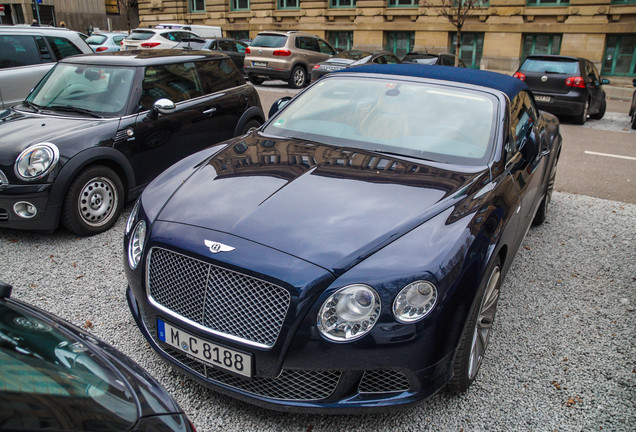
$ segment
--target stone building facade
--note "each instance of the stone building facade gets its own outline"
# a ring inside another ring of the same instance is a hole
[[[447,20],[436,12],[434,0],[168,0],[139,0],[140,26],[152,26],[161,22],[176,22],[222,26],[225,35],[240,38],[253,38],[258,32],[266,30],[299,30],[314,33],[326,39],[339,48],[386,49],[400,55],[410,51],[447,52],[454,50],[455,29]],[[515,70],[526,55],[544,53],[586,57],[594,62],[603,74],[631,81],[631,77],[636,77],[636,0],[483,0],[479,8],[474,9],[463,27],[461,57],[469,67],[493,70],[509,73]]]

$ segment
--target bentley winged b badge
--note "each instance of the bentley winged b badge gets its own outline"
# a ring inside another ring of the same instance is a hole
[[[211,253],[215,254],[219,252],[228,252],[233,250],[236,248],[217,242],[211,241],[206,239],[204,242],[205,246],[208,247]]]

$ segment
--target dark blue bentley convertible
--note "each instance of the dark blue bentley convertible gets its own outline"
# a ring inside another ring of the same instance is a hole
[[[195,154],[168,169],[147,188],[135,206],[127,225],[124,243],[129,305],[139,326],[153,348],[170,363],[218,391],[249,402],[275,409],[346,411],[408,404],[428,397],[446,385],[452,392],[464,392],[476,377],[489,340],[501,284],[530,225],[544,222],[553,187],[562,142],[556,117],[538,111],[523,81],[489,72],[423,65],[365,66],[327,76],[285,104],[277,103],[268,122],[257,130]]]

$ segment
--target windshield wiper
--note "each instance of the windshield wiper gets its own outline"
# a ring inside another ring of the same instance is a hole
[[[445,162],[435,160],[422,157],[420,157],[408,154],[394,152],[384,151],[386,150],[375,149],[374,152],[392,156],[395,156],[405,158],[410,158],[427,161],[445,163]]]
[[[69,105],[53,105],[51,106],[42,107],[47,109],[59,111],[75,112],[77,113],[89,115],[96,118],[102,118],[102,116],[92,111],[85,109]]]
[[[41,106],[31,102],[27,100],[24,100],[22,103],[23,105],[33,109],[37,112],[39,113],[42,107]]]

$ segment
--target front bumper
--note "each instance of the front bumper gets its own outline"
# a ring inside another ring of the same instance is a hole
[[[61,208],[61,203],[51,203],[50,194],[53,184],[17,185],[10,185],[3,187],[0,191],[0,228],[6,228],[24,230],[35,230],[48,231],[56,229],[58,225]],[[14,205],[19,202],[27,202],[35,206],[37,212],[32,218],[25,218],[18,215],[14,210]]]
[[[218,392],[261,407],[283,411],[345,414],[366,411],[390,410],[396,407],[407,407],[434,394],[442,388],[451,377],[454,352],[450,353],[432,366],[419,370],[401,369],[399,364],[394,364],[389,369],[378,355],[368,355],[364,364],[358,364],[359,369],[313,369],[314,365],[304,367],[283,362],[283,367],[276,377],[255,376],[251,379],[241,378],[198,361],[157,339],[156,334],[156,316],[153,311],[141,310],[137,299],[129,286],[127,290],[127,300],[135,321],[152,348],[158,352],[164,361],[206,386],[211,387]]]

